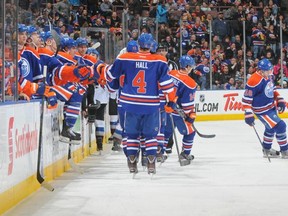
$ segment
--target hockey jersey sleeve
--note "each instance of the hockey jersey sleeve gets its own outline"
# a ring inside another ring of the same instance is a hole
[[[167,64],[163,63],[158,67],[160,67],[159,69],[160,73],[159,82],[160,87],[164,94],[165,93],[172,93],[174,89],[174,85],[173,81],[169,75],[168,74],[169,69]]]
[[[261,78],[259,75],[258,77],[256,73],[254,74],[253,74],[247,82],[247,85],[246,83],[244,94],[242,98],[242,106],[244,110],[251,109],[252,109],[252,104],[256,89],[255,89],[259,84],[261,80]]]

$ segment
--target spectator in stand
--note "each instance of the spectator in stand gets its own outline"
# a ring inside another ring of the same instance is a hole
[[[97,11],[98,7],[99,0],[87,0],[87,6],[88,14],[92,15],[91,16],[95,15],[96,11]]]
[[[223,12],[220,11],[218,14],[218,18],[214,20],[213,20],[212,24],[212,28],[213,34],[218,36],[219,37],[219,41],[221,41],[229,34],[230,28],[227,22],[223,20]]]
[[[238,50],[242,49],[243,43],[241,39],[240,35],[236,35],[235,37],[235,41],[234,42],[237,50]]]
[[[142,1],[138,0],[129,0],[129,11],[130,15],[134,16],[138,14],[138,15],[142,13],[143,7]]]
[[[220,71],[222,70],[217,70],[217,72],[215,73],[213,73],[212,82],[212,90],[218,90],[223,89],[223,85],[226,81],[224,76],[222,72]]]
[[[106,18],[107,16],[111,16],[112,14],[112,5],[110,1],[108,0],[104,0],[100,5],[100,10],[102,15]]]
[[[121,18],[118,17],[116,12],[112,12],[111,19],[111,27],[120,28],[121,26]]]
[[[279,39],[278,36],[277,32],[274,29],[274,25],[270,24],[267,30],[266,31],[266,44],[269,44],[275,55],[276,54],[277,56],[277,51],[276,51],[278,39]]]
[[[56,0],[57,3],[53,5],[54,11],[59,14],[60,18],[63,18],[64,19],[64,23],[68,23],[68,19],[70,15],[70,2],[69,4],[68,0]]]
[[[275,76],[275,85],[281,78],[281,59],[279,59],[277,64],[273,67],[273,73]],[[283,63],[283,73],[284,77],[288,77],[288,70],[285,60]]]
[[[228,80],[229,81],[225,83],[224,86],[224,90],[235,90],[236,89],[235,85],[235,81],[233,77],[229,77],[231,78]]]
[[[283,24],[282,25],[283,40],[283,43],[284,47],[288,48],[288,30],[287,25],[288,23],[284,22],[282,21],[284,21],[284,17],[282,16],[278,17],[280,18]]]
[[[164,44],[168,47],[168,51],[167,58],[169,59],[173,59],[174,55],[175,52],[176,54],[176,45],[172,39],[170,35],[168,35],[163,42],[163,44]]]
[[[258,58],[260,57],[260,53],[262,52],[264,48],[265,40],[266,36],[265,35],[265,31],[262,27],[262,23],[259,22],[256,27],[253,28],[252,33],[252,42],[253,48],[254,58]]]
[[[241,67],[240,70],[237,71],[235,77],[235,82],[238,83],[238,89],[240,87],[239,84],[239,83],[243,84],[244,82],[244,67]]]
[[[92,24],[89,14],[88,16],[88,11],[85,9],[83,9],[82,14],[80,14],[78,18],[78,22],[79,26],[84,27],[86,27],[91,26],[91,22]]]
[[[112,3],[112,4],[116,9],[116,11],[122,11],[124,8],[124,3],[120,0],[114,0]]]
[[[201,11],[206,12],[212,11],[211,10],[211,9],[207,2],[205,1],[204,0],[201,6]]]
[[[206,25],[201,21],[200,17],[196,17],[195,22],[196,23],[192,25],[192,30],[196,36],[196,40],[200,43],[203,38],[205,39],[206,38],[207,30]]]
[[[273,64],[271,65],[274,65],[276,64],[276,60],[274,56],[272,51],[267,51],[266,55],[263,57],[266,58]]]
[[[166,24],[168,21],[168,17],[167,15],[168,11],[165,5],[165,1],[164,0],[160,0],[157,6],[156,17],[157,22],[161,24]]]

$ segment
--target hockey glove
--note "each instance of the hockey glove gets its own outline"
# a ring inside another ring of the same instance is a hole
[[[286,103],[283,97],[279,96],[278,96],[276,100],[276,104],[277,108],[279,114],[281,114],[285,111],[286,107]]]
[[[254,124],[255,118],[253,113],[252,110],[245,110],[245,123],[251,126],[255,125]]]
[[[81,66],[76,67],[73,71],[74,76],[78,78],[79,78],[80,82],[85,80],[89,78],[91,74],[91,68],[85,65],[81,65]]]
[[[94,66],[94,71],[96,71],[98,75],[97,80],[98,84],[102,86],[104,86],[106,83],[105,75],[107,68],[108,65],[103,62],[104,61],[99,60]]]
[[[175,110],[177,109],[177,104],[175,102],[171,101],[170,101],[168,102],[167,102],[165,106],[164,107],[164,108],[166,112],[167,113],[171,113]]]
[[[35,83],[31,83],[33,84],[33,88],[35,88],[35,93],[38,95],[42,95],[46,96],[49,92],[50,91],[50,87],[43,83],[37,83],[39,84]]]
[[[47,105],[48,109],[53,109],[57,107],[57,98],[55,93],[53,92],[49,92],[46,97]]]
[[[196,116],[196,113],[195,112],[191,112],[190,114],[186,116],[185,121],[191,124],[193,124],[195,120]]]

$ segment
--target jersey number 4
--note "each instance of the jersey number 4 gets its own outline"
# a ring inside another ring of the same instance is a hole
[[[137,87],[137,93],[141,93],[144,94],[146,93],[146,89],[147,83],[145,81],[145,72],[144,70],[140,70],[136,75],[133,80],[132,82],[132,86],[135,87]]]

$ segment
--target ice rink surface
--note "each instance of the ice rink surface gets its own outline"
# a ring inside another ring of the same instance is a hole
[[[4,215],[11,216],[91,216],[200,216],[288,216],[288,159],[272,158],[270,163],[263,157],[260,144],[252,127],[247,126],[243,121],[218,121],[216,122],[194,122],[197,129],[204,134],[216,133],[216,137],[212,139],[204,139],[196,136],[192,152],[196,159],[189,165],[181,168],[177,160],[176,148],[164,164],[157,168],[157,173],[151,180],[149,175],[143,171],[140,163],[138,166],[140,171],[134,180],[129,173],[124,155],[111,153],[111,145],[107,145],[103,156],[90,156],[78,165],[84,170],[84,174],[79,174],[71,170],[51,183],[55,188],[55,192],[49,192],[42,188]],[[256,127],[262,138],[264,126],[257,120]],[[278,150],[278,145],[274,139],[273,147]],[[181,138],[178,134],[178,142],[181,143]]]

